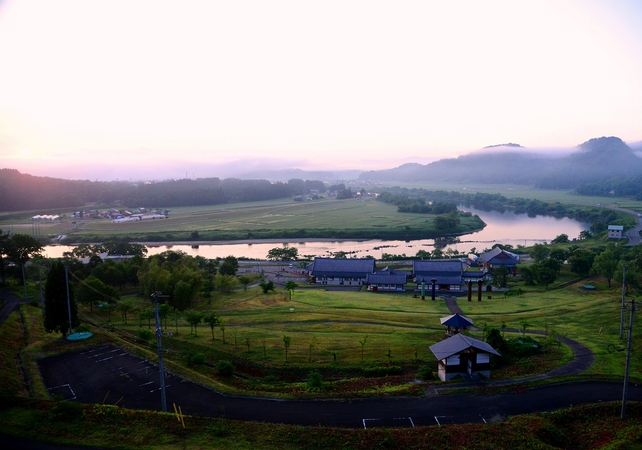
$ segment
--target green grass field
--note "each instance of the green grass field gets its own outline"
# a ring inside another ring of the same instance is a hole
[[[196,335],[190,333],[190,326],[183,319],[177,324],[168,321],[167,327],[175,332],[172,339],[215,350],[261,363],[281,365],[285,364],[284,335],[292,337],[287,359],[289,364],[343,364],[350,366],[361,364],[362,354],[361,342],[367,336],[363,351],[363,363],[373,364],[419,360],[431,363],[435,360],[428,347],[442,339],[443,331],[439,318],[451,315],[443,301],[420,300],[411,293],[393,294],[362,292],[339,292],[303,287],[293,291],[291,301],[288,292],[281,289],[265,295],[257,288],[217,295],[212,299],[200,301],[195,308],[204,311],[214,310],[227,321],[224,344],[222,332],[218,327],[214,329],[214,340],[209,326],[201,324]],[[590,374],[609,376],[623,374],[624,351],[617,351],[625,346],[619,339],[620,297],[617,286],[609,289],[604,280],[597,278],[589,280],[598,290],[592,291],[582,289],[587,280],[572,282],[573,276],[565,269],[557,282],[545,290],[513,283],[513,289],[521,288],[525,292],[520,296],[505,297],[500,293],[484,293],[481,302],[460,297],[457,303],[478,328],[486,326],[500,328],[503,322],[508,329],[522,329],[522,320],[528,320],[527,332],[535,330],[554,330],[589,347],[596,354],[596,364],[589,370]],[[112,313],[112,325],[133,334],[139,329],[139,321],[131,314],[126,326],[118,313]],[[642,372],[642,362],[638,357],[633,363],[631,375],[638,378]],[[106,313],[98,311],[91,317],[106,322]],[[635,349],[642,350],[642,345],[638,342]]]
[[[441,235],[433,227],[434,215],[398,213],[395,206],[382,203],[372,198],[361,200],[357,199],[345,200],[324,199],[310,202],[295,202],[290,199],[251,203],[244,203],[196,207],[172,208],[169,218],[135,222],[113,223],[109,220],[97,219],[78,220],[69,218],[72,211],[58,212],[67,216],[60,223],[40,223],[39,234],[45,238],[66,234],[74,241],[94,242],[110,239],[129,239],[133,241],[179,241],[194,240],[192,233],[198,232],[198,240],[222,240],[289,237],[305,238],[326,237],[402,238],[406,236],[415,238]],[[0,218],[0,229],[9,229],[17,233],[33,234],[33,225],[29,220],[30,214],[16,219],[14,213],[9,220]],[[451,232],[463,233],[479,228],[481,224],[476,219],[463,217],[457,229]]]

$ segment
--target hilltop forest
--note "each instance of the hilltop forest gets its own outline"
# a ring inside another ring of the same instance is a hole
[[[444,159],[425,165],[413,163],[386,170],[364,172],[359,176],[363,181],[416,182],[429,180],[438,181],[453,181],[501,184],[505,183],[533,185],[538,188],[551,189],[573,189],[577,194],[590,195],[609,195],[621,197],[634,197],[638,200],[642,199],[642,158],[638,157],[633,150],[617,137],[602,137],[590,140],[578,146],[577,151],[567,156],[555,156],[539,154],[514,144],[503,145],[499,148],[486,149],[455,158]]]
[[[134,183],[125,181],[103,182],[84,180],[68,180],[46,177],[39,177],[21,173],[13,169],[0,169],[0,211],[13,211],[43,209],[66,207],[79,207],[89,203],[106,204],[118,203],[127,206],[166,207],[212,205],[226,203],[268,200],[306,194],[313,190],[325,192],[326,188],[322,181],[291,179],[286,183],[280,182],[272,183],[267,180],[251,180],[208,178],[171,180],[159,182]]]

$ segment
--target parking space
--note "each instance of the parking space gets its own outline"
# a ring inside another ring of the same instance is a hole
[[[411,417],[401,417],[399,418],[377,418],[363,419],[363,425],[364,429],[373,428],[415,428],[415,425]]]

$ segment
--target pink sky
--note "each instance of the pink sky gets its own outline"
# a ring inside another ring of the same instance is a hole
[[[153,168],[159,177],[210,176],[212,164],[244,159],[273,158],[292,161],[283,166],[368,169],[395,166],[411,160],[422,162],[462,154],[487,145],[514,142],[530,148],[572,147],[594,137],[617,136],[628,142],[642,141],[642,5],[634,0],[432,1],[385,2],[375,1],[191,1],[3,0],[0,7],[0,166],[28,173],[69,178],[128,179],[140,168]]]

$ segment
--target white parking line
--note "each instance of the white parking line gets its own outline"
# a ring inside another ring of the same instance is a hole
[[[435,419],[438,425],[441,426],[440,421],[439,423],[438,417],[446,417],[444,416],[434,416]]]
[[[67,387],[70,391],[73,396],[71,399],[73,400],[76,399],[76,395],[75,393],[69,384],[63,384],[65,385],[55,386],[57,387],[48,388],[49,391],[60,388]]]
[[[139,385],[140,387],[154,383],[154,381],[152,381]]]

